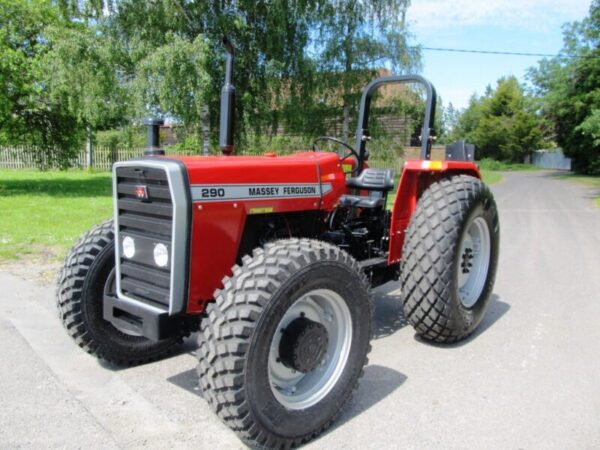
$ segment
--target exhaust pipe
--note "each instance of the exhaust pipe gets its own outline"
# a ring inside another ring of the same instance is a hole
[[[159,133],[160,129],[160,126],[164,124],[164,121],[156,118],[148,118],[144,120],[144,124],[147,126],[147,140],[148,144],[146,149],[144,151],[144,156],[161,156],[165,155],[165,151],[160,148],[160,137]]]
[[[223,45],[227,53],[226,60],[226,65],[225,80],[221,92],[220,115],[220,148],[223,155],[228,156],[232,154],[234,150],[233,140],[235,123],[235,89],[233,85],[234,48],[228,37],[224,36],[223,41]]]

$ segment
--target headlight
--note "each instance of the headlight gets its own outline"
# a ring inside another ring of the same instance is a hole
[[[127,236],[123,239],[122,244],[122,248],[123,254],[126,258],[130,259],[134,257],[135,253],[135,242],[133,238],[129,236]]]
[[[165,267],[168,265],[169,257],[168,248],[164,244],[160,243],[155,245],[153,253],[154,255],[154,261],[158,267]]]

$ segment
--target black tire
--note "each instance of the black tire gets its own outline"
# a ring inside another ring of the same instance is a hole
[[[181,336],[156,342],[143,337],[124,333],[103,318],[103,294],[105,289],[114,290],[115,257],[114,252],[114,227],[111,219],[93,228],[80,239],[71,250],[66,259],[57,281],[56,297],[59,316],[67,332],[82,349],[91,354],[114,364],[126,366],[144,363],[164,357],[176,350],[183,339],[183,331]]]
[[[335,246],[323,242],[305,239],[286,239],[267,244],[244,258],[242,266],[233,267],[233,276],[224,279],[224,288],[215,294],[216,302],[208,306],[208,317],[202,323],[199,338],[199,362],[198,371],[201,389],[205,398],[224,423],[237,433],[244,442],[252,447],[273,448],[289,448],[310,440],[330,426],[351,396],[368,361],[372,309],[367,280],[352,257]],[[307,292],[313,293],[315,289],[327,289],[338,293],[350,311],[352,330],[349,352],[337,381],[319,402],[304,409],[287,409],[275,396],[271,387],[269,362],[272,340],[279,331],[280,321]]]
[[[493,288],[498,260],[499,236],[499,222],[496,204],[490,191],[483,182],[474,177],[463,175],[443,179],[430,185],[419,200],[409,226],[404,244],[401,266],[401,278],[405,316],[419,335],[425,339],[441,343],[456,342],[469,336],[481,322]],[[459,291],[459,271],[463,271],[464,257],[460,244],[467,230],[476,219],[477,223],[486,224],[489,235],[489,263],[480,283],[481,288],[473,291],[473,300],[466,302]]]

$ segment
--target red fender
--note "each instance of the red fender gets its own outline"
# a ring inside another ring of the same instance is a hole
[[[400,262],[402,255],[402,250],[405,234],[408,228],[410,220],[415,209],[420,196],[430,184],[443,178],[459,174],[466,174],[481,179],[481,175],[476,164],[464,161],[443,161],[414,160],[405,162],[400,179],[396,197],[393,206],[390,233],[390,240],[388,258],[388,264],[395,264]]]

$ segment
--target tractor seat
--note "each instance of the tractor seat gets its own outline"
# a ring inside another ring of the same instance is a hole
[[[344,207],[353,208],[375,208],[380,207],[384,205],[384,198],[382,197],[354,196],[356,195],[342,195],[339,200],[339,205]]]
[[[346,181],[346,186],[353,189],[373,191],[387,192],[394,187],[394,172],[392,169],[388,169],[366,168],[362,172],[358,177],[350,178]]]

